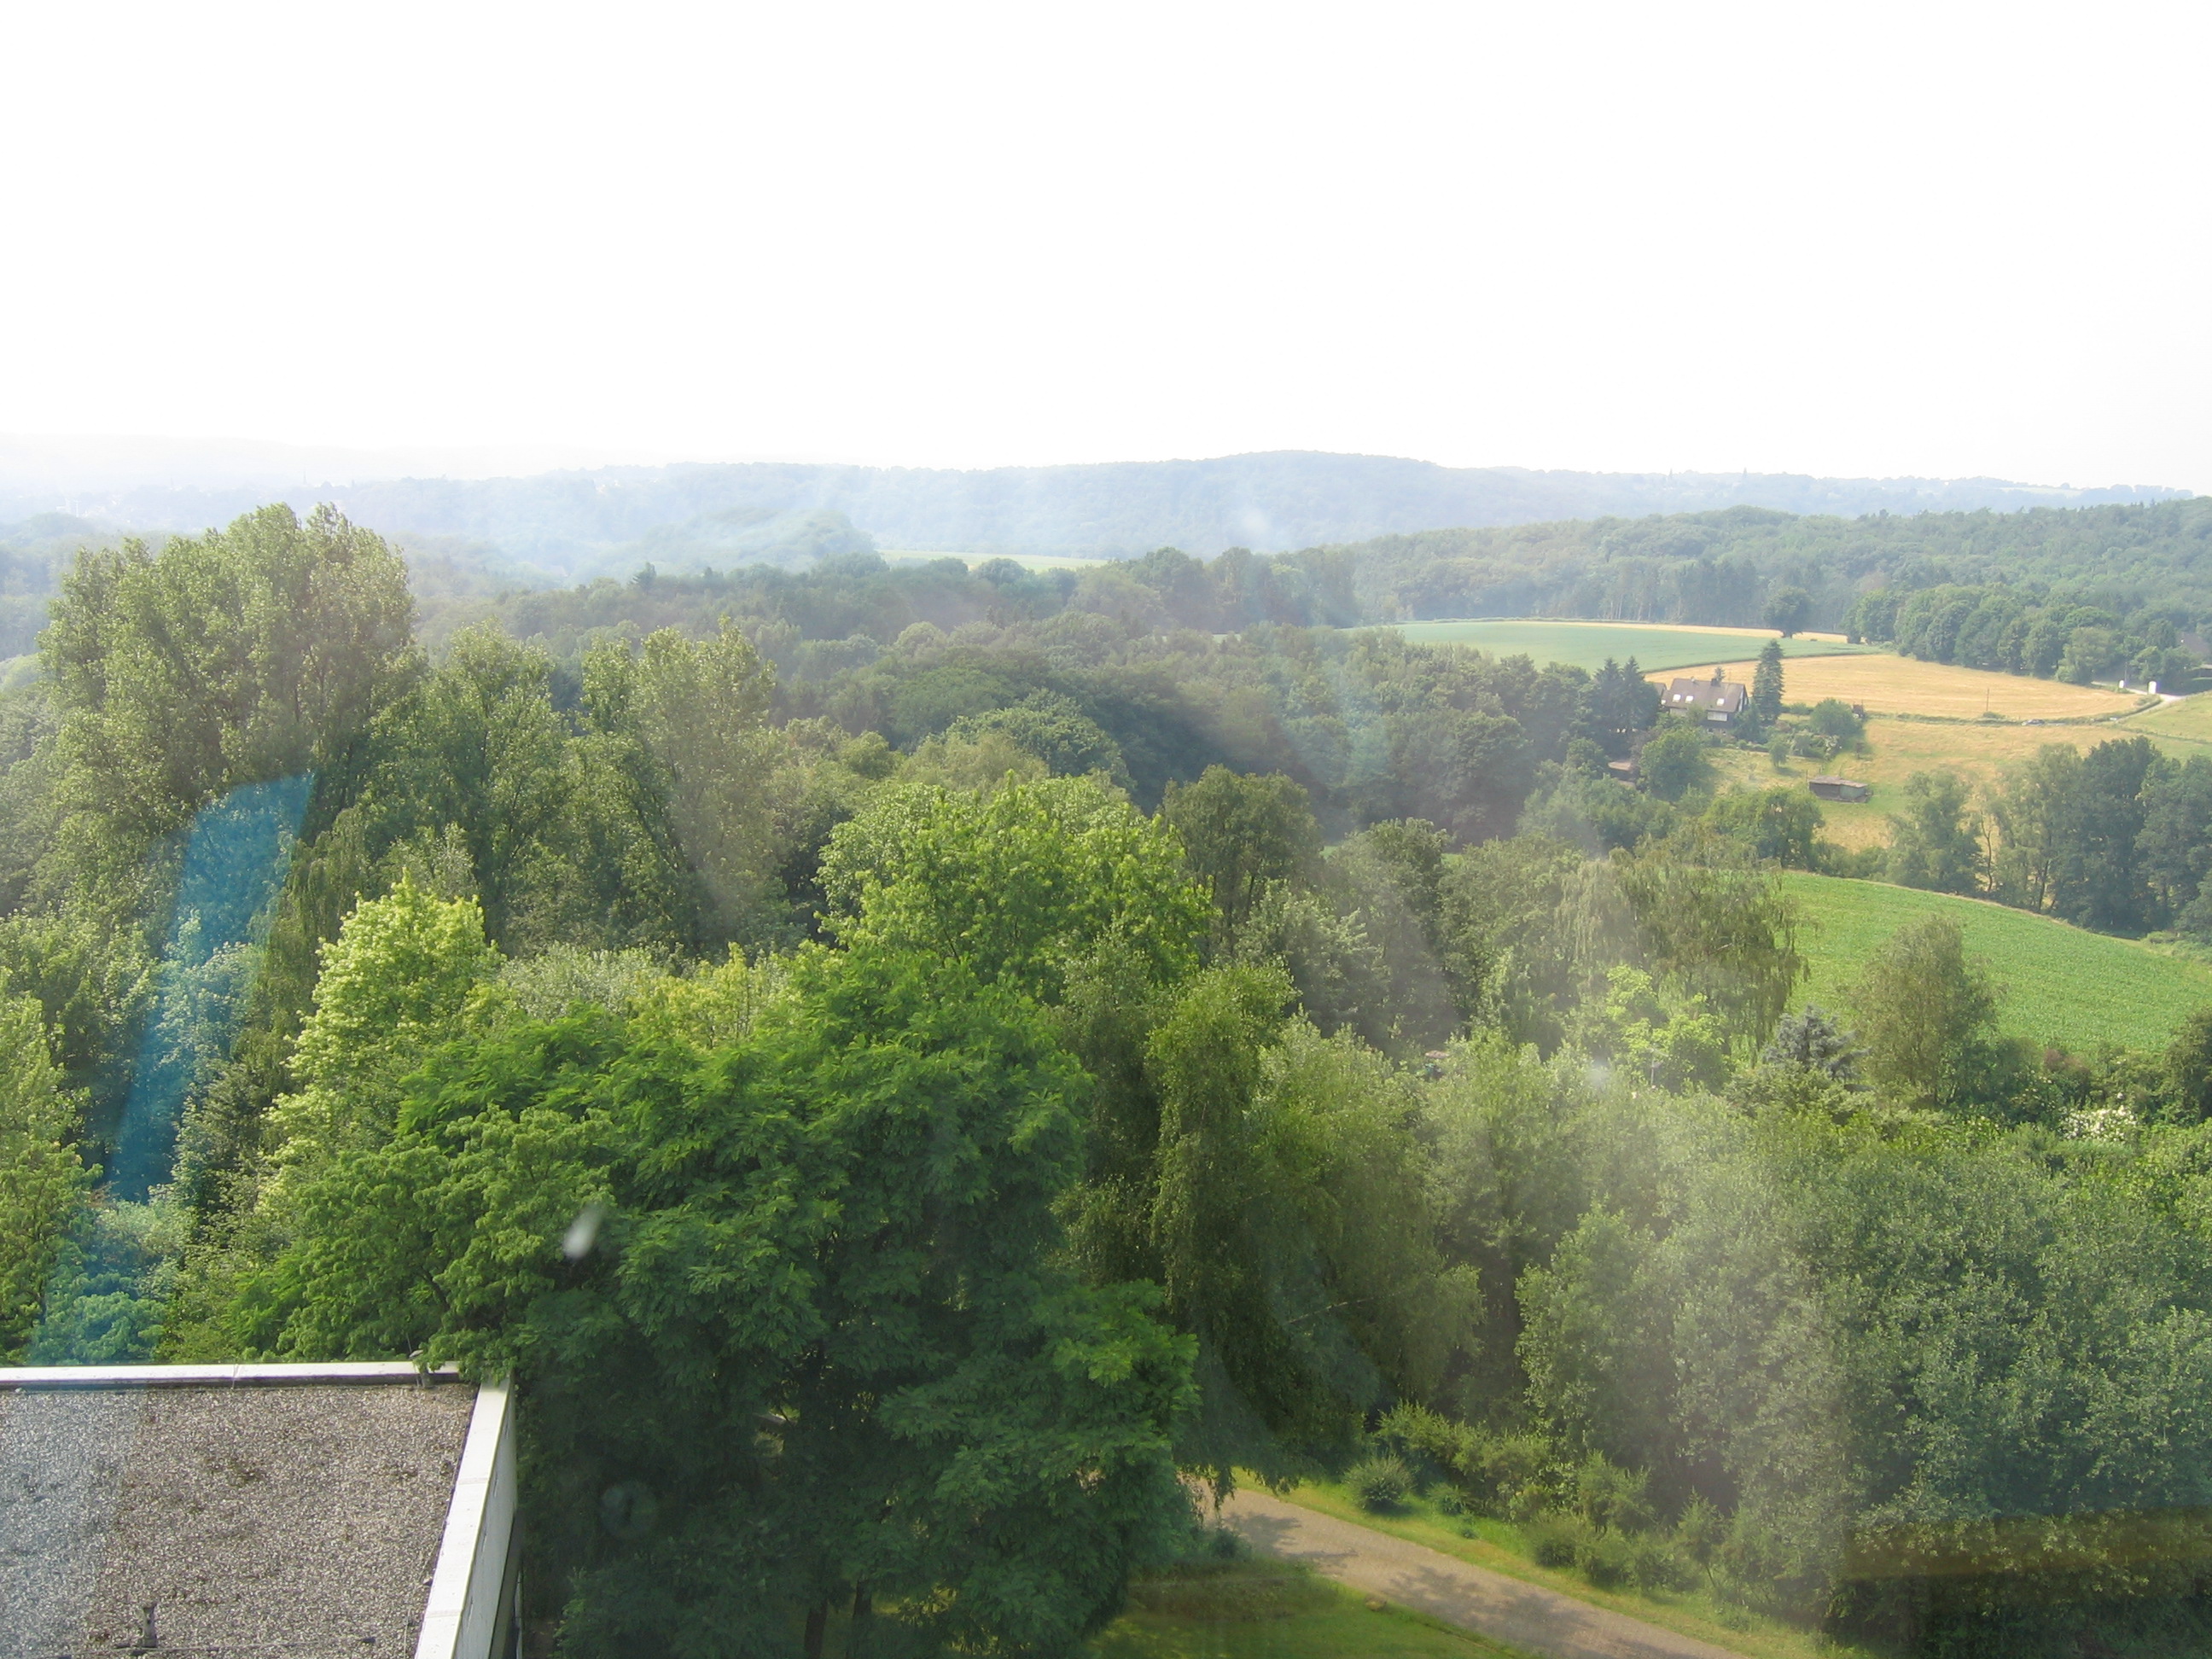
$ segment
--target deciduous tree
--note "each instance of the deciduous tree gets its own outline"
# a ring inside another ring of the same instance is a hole
[[[1871,1080],[1916,1104],[1932,1106],[1954,1103],[1960,1098],[1974,1073],[1976,1052],[1991,1027],[1996,1008],[1995,994],[1984,968],[1966,957],[1960,926],[1947,916],[1930,916],[1900,928],[1871,960],[1849,996],[1867,1052],[1866,1070]]]

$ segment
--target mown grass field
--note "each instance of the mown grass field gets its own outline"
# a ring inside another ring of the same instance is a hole
[[[1217,1571],[1194,1576],[1170,1575],[1133,1584],[1131,1609],[1097,1638],[1091,1650],[1102,1659],[1523,1659],[1518,1651],[1393,1606],[1371,1611],[1362,1596],[1345,1587],[1264,1560],[1221,1564]]]
[[[1911,714],[1971,720],[1988,712],[2006,720],[2100,719],[2124,715],[2146,705],[2145,696],[1890,655],[1864,653],[1832,655],[1790,663],[1784,669],[1785,700],[1807,704],[1831,697],[1863,707],[1870,714]],[[1727,678],[1748,684],[1755,667],[1755,657],[1720,662]],[[1709,677],[1715,664],[1711,661],[1680,671],[1698,677]]]
[[[1522,618],[1420,622],[1396,624],[1404,637],[1417,643],[1470,645],[1497,656],[1527,655],[1540,665],[1555,660],[1595,671],[1608,659],[1621,663],[1632,655],[1647,672],[1714,661],[1717,653],[1732,657],[1756,650],[1774,635],[1771,630]],[[1782,641],[1787,657],[1861,653],[1867,648],[1848,645],[1838,635],[1801,635]]]
[[[2205,693],[2162,706],[2125,721],[2128,732],[2193,744],[2212,744],[2212,693]]]
[[[1814,970],[1795,1000],[1840,1009],[1845,988],[1898,928],[1930,915],[1948,915],[1960,922],[1968,955],[1985,961],[2001,992],[2000,1025],[2008,1033],[2085,1053],[2108,1042],[2125,1048],[2160,1048],[2186,1014],[2212,1000],[2212,966],[2136,942],[2081,931],[2053,920],[1984,902],[1791,871],[1782,878],[1808,924],[1799,940]]]

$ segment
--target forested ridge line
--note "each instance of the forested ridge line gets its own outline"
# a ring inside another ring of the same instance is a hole
[[[1459,468],[1384,456],[1277,452],[1196,459],[961,470],[775,462],[616,466],[511,477],[361,479],[295,495],[295,510],[333,501],[354,520],[399,539],[477,543],[509,558],[580,575],[627,571],[656,544],[708,550],[770,520],[818,518],[854,526],[885,548],[1131,556],[1167,544],[1208,556],[1237,544],[1276,552],[1446,526],[1490,526],[1716,511],[1735,506],[1836,515],[2077,506],[2154,501],[2181,493],[2158,488],[2050,489],[1987,479],[1842,479],[1771,474],[1607,474],[1507,467]],[[265,497],[240,491],[80,487],[33,499],[0,477],[0,518],[61,509],[112,523],[186,529],[226,521]]]
[[[2212,501],[2074,509],[1842,519],[1800,518],[1747,507],[1706,514],[1428,532],[1270,556],[1234,549],[1206,561],[1170,549],[1091,568],[1030,570],[1012,560],[885,563],[864,553],[837,554],[807,568],[641,568],[625,582],[606,578],[574,588],[426,599],[426,629],[435,639],[468,619],[495,616],[520,637],[541,639],[562,655],[596,629],[677,625],[701,630],[727,612],[757,626],[790,629],[794,642],[889,645],[905,627],[921,622],[950,631],[972,621],[1042,620],[1066,611],[1145,624],[1152,631],[1231,632],[1261,624],[1355,627],[1437,617],[1530,616],[1843,630],[1937,659],[2049,675],[2059,671],[2074,627],[2110,629],[2110,654],[2081,669],[2088,675],[2128,661],[2156,635],[2165,647],[2197,633],[2212,610]],[[1954,655],[1957,622],[1926,637],[1897,635],[1898,619],[1969,596],[1967,610],[1994,594],[2007,612],[1996,634],[2033,611],[2014,640]],[[2031,650],[2024,635],[2045,614],[2053,621]]]
[[[1271,555],[1234,547],[1201,559],[1167,551],[1030,574],[1012,560],[970,574],[971,558],[879,565],[870,537],[836,513],[738,509],[682,525],[642,526],[630,540],[608,545],[596,568],[616,572],[564,590],[498,545],[450,533],[402,535],[429,637],[440,640],[466,621],[495,614],[523,638],[615,625],[711,627],[723,609],[793,626],[809,641],[866,635],[884,645],[915,620],[949,629],[997,613],[1148,610],[1158,623],[1223,632],[1261,623],[1346,627],[1445,616],[1528,615],[1762,626],[1778,602],[1806,628],[1857,628],[1852,607],[1871,592],[1893,601],[1928,588],[2002,584],[2016,605],[2051,599],[2113,612],[2115,627],[2162,619],[2193,633],[2212,610],[2205,552],[2212,507],[2202,499],[2029,510],[1798,516],[1760,507],[1406,532]],[[0,655],[28,649],[67,557],[80,543],[109,546],[120,533],[52,514],[0,532]],[[1863,631],[1885,639],[1893,608],[1867,612]],[[618,597],[639,574],[658,586],[653,596]]]
[[[532,1638],[581,1656],[721,1649],[818,1654],[833,1611],[881,1652],[1073,1653],[1120,1610],[1129,1576],[1217,1547],[1184,1483],[1337,1475],[1380,1504],[1416,1486],[1512,1524],[1547,1562],[1903,1652],[2063,1653],[2085,1627],[2118,1652],[2207,1651],[2197,1557],[2100,1546],[2099,1516],[2160,1512],[2186,1529],[2212,1492],[2212,1012],[2153,1052],[2075,1054],[2001,1032],[1998,987],[1941,918],[1900,930],[1830,1010],[1790,1010],[1811,946],[1778,870],[1830,858],[1802,791],[1717,791],[1700,728],[1665,714],[1632,664],[1583,671],[1263,620],[1231,633],[1046,602],[1034,575],[921,568],[947,593],[981,580],[1002,608],[947,625],[905,615],[896,572],[789,579],[823,630],[740,615],[696,628],[633,612],[537,644],[480,622],[425,649],[399,556],[337,514],[269,507],[210,535],[90,552],[70,567],[33,679],[0,694],[0,1345],[33,1362],[405,1357],[516,1375],[525,1404]],[[1849,709],[1790,715],[1777,678],[1753,710],[1791,740],[1847,744]],[[1156,555],[1152,599],[1215,568]],[[1919,1573],[1913,1560],[1972,1547],[1972,1572]],[[1635,754],[1645,787],[1624,787],[1606,761]]]

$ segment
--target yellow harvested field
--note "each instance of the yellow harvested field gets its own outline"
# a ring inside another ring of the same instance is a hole
[[[1823,772],[1869,783],[1874,790],[1866,803],[1821,802],[1826,838],[1849,848],[1888,844],[1888,815],[1900,807],[1904,781],[1916,772],[1949,772],[1965,780],[1976,805],[1983,802],[2007,769],[2026,762],[2042,746],[2062,744],[2084,752],[2100,742],[2147,735],[2166,753],[2179,757],[2208,751],[2208,745],[2145,726],[2142,720],[2074,726],[2028,726],[1989,722],[1942,723],[1871,716],[1867,726],[1865,752],[1848,752],[1825,763],[1793,757],[1778,770],[1763,752],[1727,748],[1714,750],[1713,758],[1729,782],[1746,787],[1803,787],[1810,777]]]
[[[1790,659],[1784,663],[1785,698],[1795,704],[1832,698],[1863,707],[1869,714],[1911,714],[1972,720],[1987,711],[2009,720],[2089,719],[2122,715],[2147,704],[2141,696],[1881,654]],[[1721,664],[1727,678],[1748,684],[1755,669],[1755,660]],[[1713,666],[1650,675],[1660,684],[1677,677],[1711,678]]]
[[[1829,774],[1872,784],[1871,798],[1864,803],[1820,802],[1827,839],[1850,848],[1888,844],[1888,815],[1901,806],[1903,784],[1914,772],[1945,772],[1962,777],[1976,801],[1999,781],[2005,769],[2029,760],[2042,745],[2058,744],[2085,750],[2100,742],[2126,735],[2126,728],[2101,724],[2079,726],[2036,726],[1990,723],[1954,724],[1905,720],[1873,716],[1868,722],[1865,753],[1847,752],[1825,763],[1792,757],[1778,770],[1762,752],[1726,748],[1715,752],[1714,760],[1731,782],[1751,788],[1804,785],[1814,775]]]
[[[1901,805],[1903,783],[1916,772],[1948,773],[1962,778],[1978,807],[2001,782],[2005,771],[2032,758],[2044,745],[2062,744],[2084,752],[2101,742],[2144,735],[2172,757],[2212,753],[2212,692],[2120,720],[2101,720],[2081,725],[2025,725],[2020,720],[2052,718],[2048,715],[2023,715],[2008,721],[1902,720],[1875,714],[1872,697],[1851,698],[1870,706],[1864,749],[1822,763],[1792,757],[1779,769],[1761,752],[1725,747],[1713,751],[1713,759],[1729,784],[1749,788],[1802,787],[1816,774],[1833,774],[1872,785],[1870,799],[1863,803],[1821,802],[1826,838],[1850,849],[1886,846],[1890,839],[1889,815]],[[1810,689],[1801,690],[1794,677],[1805,669],[1843,664],[1898,664],[1908,670],[1930,668],[2034,690],[2050,684],[1884,657],[1786,662],[1785,680],[1792,702],[1816,697]],[[2108,702],[2123,702],[2117,694],[2098,693]],[[2061,691],[2078,693],[2081,688],[2059,686]]]

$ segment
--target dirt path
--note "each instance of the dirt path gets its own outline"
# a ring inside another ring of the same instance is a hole
[[[1435,1550],[1321,1514],[1249,1489],[1237,1492],[1223,1510],[1223,1520],[1258,1551],[1280,1559],[1306,1562],[1326,1577],[1548,1659],[1741,1659],[1729,1650],[1455,1559]]]

